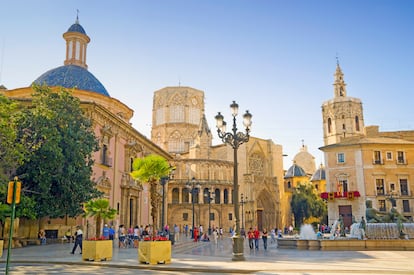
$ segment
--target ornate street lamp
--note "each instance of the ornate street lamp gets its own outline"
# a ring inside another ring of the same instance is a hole
[[[208,234],[211,235],[211,199],[212,201],[215,197],[214,191],[212,190],[208,190],[208,193],[204,194],[204,195],[208,200],[209,207],[208,210],[208,223],[209,225],[208,230]]]
[[[195,218],[194,215],[195,212],[194,207],[195,201],[195,197],[196,193],[198,196],[198,192],[201,187],[199,183],[197,183],[195,177],[193,177],[191,181],[192,182],[187,182],[186,188],[189,189],[190,189],[191,194],[192,206],[192,231],[191,238],[194,238]]]
[[[165,217],[165,186],[170,177],[166,176],[161,178],[160,183],[162,187],[162,212],[161,223],[161,227],[160,231],[163,236],[164,236],[165,232],[164,233]]]
[[[243,192],[241,195],[241,198],[240,202],[242,206],[242,225],[241,225],[244,230],[245,230],[244,215],[244,205],[247,201],[248,198],[243,196]]]
[[[223,116],[220,112],[215,116],[218,135],[224,143],[229,144],[233,148],[234,154],[234,177],[233,196],[234,210],[236,225],[235,235],[233,237],[233,261],[241,261],[245,260],[243,253],[243,239],[240,234],[239,208],[238,199],[238,174],[237,151],[240,145],[246,142],[248,142],[250,129],[252,123],[251,119],[253,115],[247,111],[243,116],[243,123],[245,127],[245,133],[241,132],[237,132],[236,116],[238,115],[238,104],[234,101],[230,106],[233,118],[233,125],[232,132],[226,132],[226,123]]]

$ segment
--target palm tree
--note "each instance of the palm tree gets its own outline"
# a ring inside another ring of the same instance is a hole
[[[102,221],[109,220],[114,218],[117,212],[116,209],[111,208],[109,205],[109,201],[106,199],[100,198],[102,199],[97,199],[88,201],[85,205],[85,216],[88,217],[93,217],[95,218],[96,226],[96,237],[99,237],[101,233],[101,225]]]
[[[162,177],[168,176],[173,169],[170,165],[166,159],[158,155],[151,154],[143,158],[137,158],[134,160],[132,165],[133,171],[130,173],[132,178],[141,182],[148,182],[150,185],[151,212],[152,219],[153,221],[153,225],[156,226],[156,219],[158,211],[158,206],[160,202],[160,196],[157,190],[157,185]]]

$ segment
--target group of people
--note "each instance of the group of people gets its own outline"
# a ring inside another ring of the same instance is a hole
[[[249,244],[250,249],[253,250],[254,248],[257,250],[259,250],[259,239],[261,238],[263,242],[263,246],[265,250],[267,250],[268,244],[268,240],[269,234],[266,228],[263,228],[262,232],[261,230],[260,232],[256,226],[253,230],[253,228],[249,228],[249,231],[247,232],[247,236]]]

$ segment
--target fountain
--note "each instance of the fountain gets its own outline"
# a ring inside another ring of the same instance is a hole
[[[317,238],[317,236],[314,230],[312,225],[308,224],[303,224],[300,229],[300,234],[299,239],[306,240],[316,240]]]

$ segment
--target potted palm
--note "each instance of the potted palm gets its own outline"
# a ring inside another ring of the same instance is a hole
[[[83,242],[82,253],[82,260],[112,260],[112,249],[113,245],[112,241],[104,238],[101,233],[101,225],[104,221],[113,219],[117,213],[116,209],[111,208],[107,199],[100,198],[100,199],[91,200],[85,204],[85,217],[93,217],[95,220],[95,226],[96,232],[95,237],[92,238]]]
[[[170,166],[170,165],[166,159],[158,155],[151,154],[143,158],[138,158],[133,161],[131,177],[136,180],[150,184],[150,193],[151,215],[154,227],[154,231],[159,228],[157,220],[158,212],[158,207],[161,199],[157,189],[161,179],[168,177],[174,168]],[[138,261],[141,262],[155,264],[160,262],[167,263],[171,262],[171,241],[153,241],[155,240],[160,240],[153,235],[149,242],[141,242],[138,248]]]

